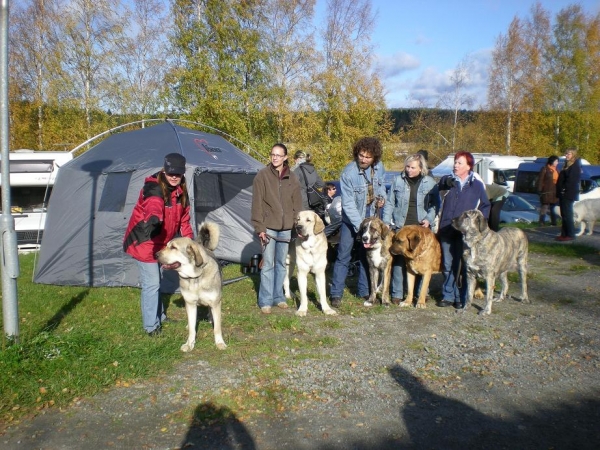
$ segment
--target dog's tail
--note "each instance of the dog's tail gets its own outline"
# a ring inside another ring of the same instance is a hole
[[[211,251],[215,250],[218,244],[220,235],[220,231],[219,227],[216,223],[210,222],[204,222],[199,225],[198,230],[198,235],[197,240],[206,248]]]

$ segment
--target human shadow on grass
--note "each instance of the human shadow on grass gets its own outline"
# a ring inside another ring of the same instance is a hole
[[[70,314],[72,310],[84,300],[88,295],[91,290],[88,289],[84,291],[73,297],[54,314],[52,318],[49,319],[43,327],[41,331],[52,331],[56,329],[60,324],[65,317]]]
[[[187,433],[184,439],[181,443],[180,448],[185,449],[215,449],[226,450],[230,449],[243,450],[254,450],[256,447],[252,437],[244,425],[229,408],[208,402],[198,405],[195,409],[190,421],[190,425]]]

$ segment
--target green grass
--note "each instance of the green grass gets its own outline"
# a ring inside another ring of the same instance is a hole
[[[149,338],[141,327],[140,292],[134,288],[92,288],[33,284],[31,280],[35,254],[20,255],[20,275],[17,281],[19,318],[19,335],[16,343],[3,336],[0,348],[0,423],[9,423],[51,407],[64,407],[83,397],[88,397],[115,386],[127,386],[167,374],[186,358],[202,359],[215,366],[236,367],[239,361],[250,362],[251,371],[237,390],[205,398],[208,403],[232,407],[239,415],[253,412],[270,413],[293,407],[294,403],[307,398],[305,393],[292,392],[277,382],[284,367],[312,358],[324,358],[322,349],[338,346],[338,339],[325,334],[316,334],[306,327],[307,322],[323,330],[335,330],[346,326],[341,316],[323,316],[312,301],[308,301],[310,320],[296,317],[292,309],[277,311],[270,315],[261,315],[256,303],[257,275],[225,286],[223,296],[223,332],[228,348],[224,351],[217,350],[214,344],[212,326],[205,320],[199,321],[196,348],[187,354],[178,350],[187,337],[185,304],[179,294],[164,297],[168,315],[179,322],[165,324],[162,335],[157,338]],[[341,313],[353,316],[380,314],[389,310],[379,307],[365,309],[360,301],[346,292]],[[241,276],[240,265],[232,264],[224,267],[224,280]],[[314,300],[314,280],[309,276],[309,300]],[[199,317],[204,319],[207,309],[199,308]],[[0,327],[4,327],[0,316]]]
[[[553,256],[569,258],[581,258],[588,257],[591,255],[600,256],[600,252],[596,249],[592,247],[580,244],[560,245],[553,243],[545,243],[529,242],[529,252],[539,253]]]

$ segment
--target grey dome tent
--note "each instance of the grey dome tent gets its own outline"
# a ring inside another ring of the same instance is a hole
[[[56,178],[49,204],[34,282],[46,284],[104,287],[139,286],[137,266],[132,258],[123,251],[122,242],[131,212],[136,202],[145,178],[161,169],[167,153],[175,152],[183,154],[187,161],[185,175],[189,192],[193,228],[206,219],[220,225],[221,234],[219,245],[215,252],[216,258],[233,262],[248,262],[253,255],[261,252],[259,241],[255,238],[250,221],[250,213],[253,177],[264,165],[236,147],[223,137],[179,126],[169,120],[156,125],[112,135],[61,167]]]

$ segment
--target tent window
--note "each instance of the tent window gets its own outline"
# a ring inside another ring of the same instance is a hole
[[[129,186],[132,174],[132,172],[125,172],[121,173],[109,173],[106,176],[98,210],[100,211],[113,212],[123,212]]]
[[[195,212],[209,212],[219,208],[225,203],[223,187],[221,180],[221,174],[204,173],[195,176],[194,188]]]

